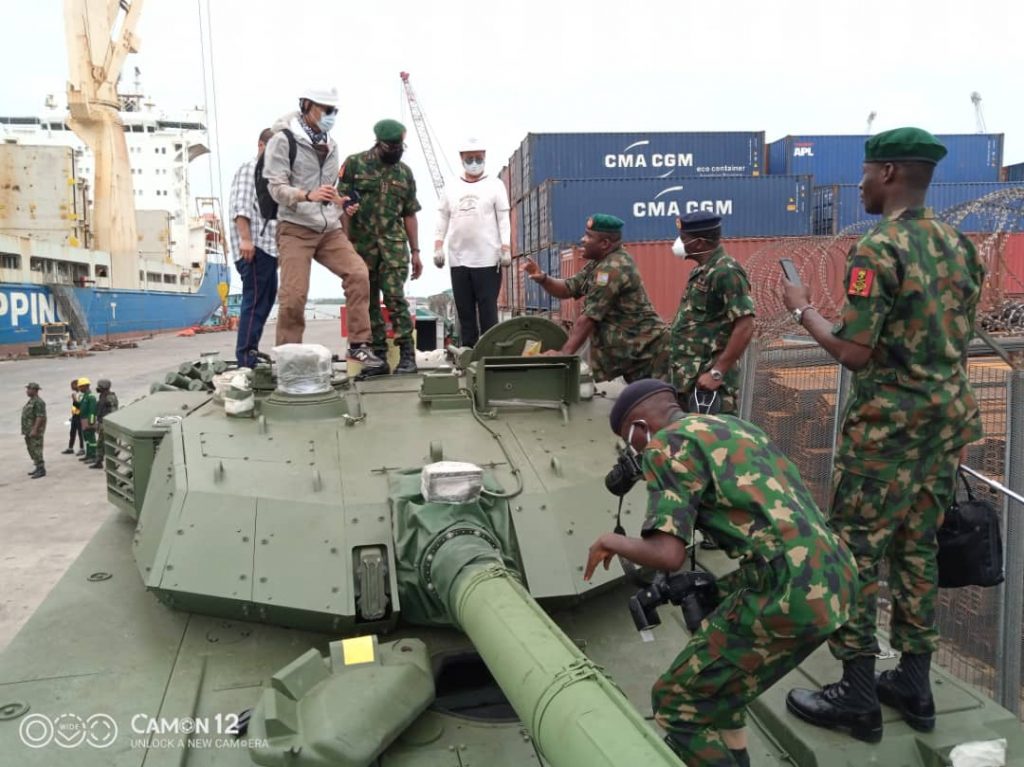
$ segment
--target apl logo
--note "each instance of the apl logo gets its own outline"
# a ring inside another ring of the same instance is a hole
[[[658,169],[665,168],[669,169],[656,177],[664,178],[672,174],[677,167],[692,167],[694,162],[692,153],[652,153],[646,154],[641,151],[634,151],[639,148],[649,146],[650,140],[641,140],[627,146],[622,152],[615,154],[610,153],[604,156],[604,167],[609,168],[645,169],[650,168]]]
[[[793,154],[794,157],[814,157],[813,144],[807,143],[795,144]]]
[[[661,199],[667,195],[684,192],[684,185],[679,185],[664,189],[651,200],[634,202],[632,208],[634,217],[640,218],[665,216],[670,217],[676,217],[685,214],[697,212],[710,212],[720,216],[727,216],[733,214],[733,200],[695,200]]]

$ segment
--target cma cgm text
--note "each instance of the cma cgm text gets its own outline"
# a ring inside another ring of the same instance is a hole
[[[607,154],[604,158],[604,164],[606,168],[660,168],[693,167],[693,153],[686,153],[664,154],[654,153],[649,156],[642,154]]]
[[[733,200],[706,200],[702,201],[692,200],[680,203],[674,200],[655,200],[653,201],[641,201],[633,203],[633,216],[639,218],[650,217],[669,216],[673,217],[695,212],[709,212],[722,216],[733,215]]]

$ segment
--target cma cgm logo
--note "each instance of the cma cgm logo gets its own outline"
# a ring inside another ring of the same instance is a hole
[[[807,143],[794,143],[793,157],[814,157],[813,144]]]
[[[693,167],[693,153],[646,153],[641,149],[650,145],[650,140],[642,140],[629,145],[619,153],[612,153],[604,155],[604,164],[606,168],[644,169],[649,168],[659,169],[664,168],[669,169],[658,177],[665,177],[671,174],[676,167]]]
[[[684,186],[680,185],[667,188],[658,193],[652,200],[634,202],[632,208],[634,217],[638,218],[668,216],[673,217],[696,212],[710,212],[720,216],[727,216],[733,214],[733,200],[682,200],[665,197],[684,190]]]

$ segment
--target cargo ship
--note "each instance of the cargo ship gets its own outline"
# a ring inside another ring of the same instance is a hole
[[[98,236],[113,214],[97,212],[97,198],[107,193],[96,184],[97,156],[71,127],[72,111],[60,107],[51,95],[38,115],[0,117],[0,355],[22,352],[40,344],[45,324],[66,323],[69,338],[76,344],[177,329],[203,323],[221,304],[220,285],[230,281],[218,202],[212,198],[193,198],[189,181],[189,163],[209,152],[203,112],[188,112],[178,116],[163,115],[139,93],[118,94],[117,121],[123,129],[128,162],[101,169],[101,175],[126,176],[116,181],[129,184],[132,205],[118,205],[121,217],[133,207],[133,244],[125,258],[116,259]]]

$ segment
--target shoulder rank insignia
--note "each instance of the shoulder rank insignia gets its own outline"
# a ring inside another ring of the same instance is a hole
[[[848,289],[848,294],[862,297],[866,297],[870,296],[875,273],[872,269],[856,267],[852,269]]]

